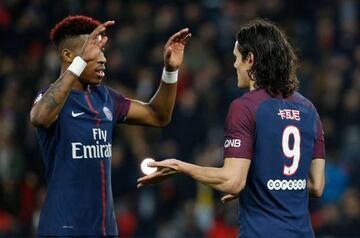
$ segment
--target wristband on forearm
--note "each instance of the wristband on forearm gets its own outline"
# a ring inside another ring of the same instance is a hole
[[[171,72],[165,70],[167,69],[163,68],[162,75],[162,77],[161,78],[163,82],[170,84],[176,83],[178,80],[178,71],[180,70],[178,70]]]
[[[67,70],[71,71],[73,73],[78,77],[79,77],[85,68],[87,64],[80,56],[76,56],[73,60],[71,64],[70,65]]]

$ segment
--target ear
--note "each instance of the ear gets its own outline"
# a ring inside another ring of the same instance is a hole
[[[245,62],[247,66],[247,72],[250,79],[250,80],[255,81],[255,79],[254,72],[251,72],[252,69],[255,61],[254,54],[253,52],[249,52],[246,59],[245,58]]]
[[[73,60],[76,55],[75,55],[73,51],[69,49],[63,48],[60,53],[61,57],[62,60],[70,64]]]
[[[251,52],[249,52],[246,59],[246,61],[247,65],[248,63],[249,69],[251,69],[253,65],[255,60],[254,58],[254,54]]]

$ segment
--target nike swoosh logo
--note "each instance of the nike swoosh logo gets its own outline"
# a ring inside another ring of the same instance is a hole
[[[76,112],[72,111],[72,115],[73,117],[77,117],[84,114],[84,112],[74,113]]]

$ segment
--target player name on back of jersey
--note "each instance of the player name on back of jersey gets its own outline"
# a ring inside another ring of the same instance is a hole
[[[282,120],[293,120],[300,121],[301,119],[300,115],[300,111],[299,110],[289,109],[279,109],[279,112],[276,114],[280,116]]]
[[[75,159],[81,159],[102,158],[111,158],[112,154],[111,145],[112,147],[111,143],[107,142],[107,131],[99,128],[93,128],[92,131],[94,143],[92,144],[84,145],[83,143],[79,142],[73,142],[71,143],[72,151],[72,158]],[[100,142],[104,142],[101,145]]]

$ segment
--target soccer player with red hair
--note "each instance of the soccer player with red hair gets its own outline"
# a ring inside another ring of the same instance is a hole
[[[111,156],[112,132],[116,123],[122,123],[142,125],[156,127],[163,127],[170,122],[176,95],[178,69],[183,61],[184,48],[191,36],[188,29],[183,29],[170,37],[164,48],[164,67],[160,85],[157,91],[150,101],[146,103],[126,98],[114,90],[102,84],[105,74],[106,59],[104,53],[104,47],[109,38],[104,34],[107,27],[113,25],[115,21],[108,21],[102,24],[98,21],[86,16],[67,16],[51,30],[51,38],[58,50],[61,61],[61,70],[59,78],[47,88],[39,92],[34,102],[30,115],[31,123],[38,128],[38,139],[44,159],[48,188],[47,196],[40,217],[38,236],[118,236],[118,231],[115,219],[111,186]]]

